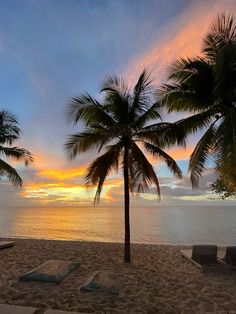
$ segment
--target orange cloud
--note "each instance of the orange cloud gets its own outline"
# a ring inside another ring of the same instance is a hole
[[[33,183],[29,182],[24,185],[24,189],[20,193],[21,196],[27,199],[34,199],[38,202],[43,204],[52,203],[57,203],[70,204],[77,201],[90,204],[93,200],[96,190],[96,186],[88,187],[82,184],[72,183],[68,183],[59,181],[54,183],[34,182]],[[123,183],[122,179],[117,178],[113,178],[107,180],[104,185],[102,195],[102,199],[106,201],[113,201],[109,194],[111,189],[115,187],[119,187]],[[58,175],[56,175],[55,179],[58,179]],[[70,176],[66,178],[71,178]],[[60,175],[59,178],[60,181]]]
[[[84,175],[86,171],[86,167],[82,167],[78,168],[68,169],[63,170],[59,169],[44,169],[39,171],[38,174],[40,176],[46,177],[51,179],[60,180],[64,180],[68,179],[73,178],[84,176]]]

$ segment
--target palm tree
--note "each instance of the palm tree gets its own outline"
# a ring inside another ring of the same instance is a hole
[[[95,148],[100,152],[102,148],[106,151],[94,160],[88,167],[85,177],[85,181],[87,185],[97,185],[97,190],[95,195],[94,202],[99,202],[100,196],[103,186],[105,180],[112,170],[122,169],[124,181],[124,211],[125,231],[124,262],[130,262],[130,221],[129,216],[130,196],[130,192],[142,192],[154,185],[159,198],[160,196],[160,189],[158,179],[152,166],[145,156],[141,148],[142,147],[148,152],[164,161],[172,172],[181,179],[182,174],[177,164],[163,149],[169,140],[161,136],[157,137],[157,133],[161,134],[171,123],[154,123],[148,126],[148,122],[161,118],[158,112],[158,103],[152,102],[153,90],[148,73],[144,70],[140,76],[137,83],[134,87],[132,93],[129,89],[125,81],[118,77],[108,77],[103,84],[101,90],[104,94],[102,104],[88,94],[82,94],[81,96],[72,98],[69,104],[69,121],[76,123],[82,121],[85,126],[85,130],[70,136],[66,144],[66,149],[69,155],[72,159],[81,153],[83,153]]]
[[[216,195],[220,196],[222,200],[223,200],[230,197],[235,199],[236,195],[236,187],[234,183],[230,184],[231,185],[226,185],[225,182],[224,177],[223,179],[220,175],[215,181],[211,183],[210,187],[212,192]]]
[[[199,130],[205,129],[205,132],[197,144],[190,158],[189,167],[193,188],[197,188],[202,174],[208,161],[215,161],[215,171],[224,179],[227,185],[231,182],[236,182],[236,177],[231,169],[236,169],[236,62],[236,25],[233,16],[224,13],[219,15],[213,23],[209,32],[204,39],[202,52],[202,56],[194,58],[177,60],[169,69],[169,83],[162,86],[158,91],[158,95],[163,105],[167,108],[168,112],[185,112],[192,115],[175,123],[175,130],[181,130],[183,139],[189,134],[193,134]]]
[[[26,165],[33,160],[32,156],[31,156],[30,152],[23,148],[13,147],[11,146],[13,142],[19,138],[20,132],[16,118],[13,114],[5,110],[1,110],[0,113],[0,154],[4,159],[9,158],[13,158],[17,160],[22,160]],[[4,160],[0,158],[0,177],[7,177],[11,181],[14,186],[22,186],[22,180],[17,171]]]

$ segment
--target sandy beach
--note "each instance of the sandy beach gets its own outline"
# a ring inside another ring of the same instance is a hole
[[[179,251],[180,247],[173,246],[132,244],[132,263],[128,265],[123,264],[123,244],[117,244],[88,242],[15,239],[15,247],[0,250],[0,303],[4,303],[36,307],[40,308],[40,312],[50,308],[71,311],[89,313],[227,313],[236,313],[236,273],[231,270],[213,271],[203,273],[196,267],[180,255]],[[50,259],[55,259],[75,261],[81,262],[81,266],[64,279],[60,284],[33,282],[22,282],[18,280],[19,276]],[[97,292],[81,293],[79,287],[96,271],[100,271],[104,276],[108,276],[113,284],[120,293],[112,295],[106,291]]]

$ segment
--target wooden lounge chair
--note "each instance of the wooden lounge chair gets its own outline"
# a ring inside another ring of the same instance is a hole
[[[0,241],[0,249],[12,247],[14,244],[14,242],[10,241]]]
[[[225,251],[218,253],[218,260],[221,262],[225,263],[230,266],[234,269],[236,269],[236,246],[227,246],[225,249]]]
[[[47,310],[43,313],[46,314],[89,314],[87,311],[86,313],[80,312],[72,312],[57,310],[56,310],[51,309]]]
[[[194,245],[193,244],[192,249],[185,250],[181,250],[181,254],[189,260],[194,264],[200,268],[202,268],[202,266],[216,266],[218,265],[217,254],[217,246],[215,245]]]
[[[105,295],[110,295],[117,296],[119,293],[120,286],[113,276],[113,275],[106,271],[95,271],[80,288],[80,292],[87,293],[85,292],[90,292],[99,293]]]

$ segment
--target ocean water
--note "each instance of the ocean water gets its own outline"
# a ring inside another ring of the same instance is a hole
[[[56,208],[22,208],[0,209],[0,236],[29,238],[68,240],[100,241],[105,242],[123,242],[124,234],[123,207],[104,207],[101,205],[98,207],[92,207],[74,208],[70,207]],[[205,243],[221,245],[236,245],[236,207],[232,206],[172,207],[156,206],[158,207],[141,207],[131,208],[131,241],[138,243],[173,244],[190,244]]]

